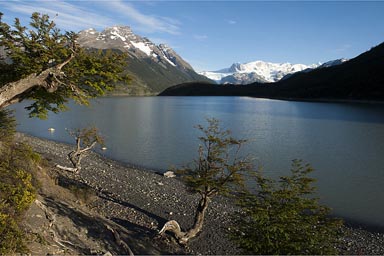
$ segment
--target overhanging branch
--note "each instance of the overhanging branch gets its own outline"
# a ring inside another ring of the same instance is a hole
[[[0,88],[0,108],[8,106],[14,103],[19,102],[23,99],[22,95],[31,90],[35,87],[41,87],[46,89],[50,93],[54,92],[61,86],[67,86],[67,84],[61,81],[58,77],[63,76],[62,68],[75,58],[75,54],[71,52],[71,55],[63,62],[53,67],[47,69],[38,74],[33,73],[24,78],[17,81],[8,83],[1,87]]]

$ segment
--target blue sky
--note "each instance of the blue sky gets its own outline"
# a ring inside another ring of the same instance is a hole
[[[88,1],[84,0],[44,0],[36,1],[0,0],[0,11],[5,14],[3,18],[5,22],[13,22],[14,17],[19,17],[25,24],[34,11],[48,14],[52,17],[58,14],[55,21],[60,29],[78,31],[92,27],[100,31],[109,26],[116,25],[129,25],[136,34],[147,37],[156,43],[167,43],[198,71],[207,70],[216,70],[230,66],[234,62],[248,62],[258,60],[273,62],[284,62],[310,64],[341,58],[352,58],[378,44],[384,41],[384,1],[169,1],[155,0],[151,1],[101,0]]]

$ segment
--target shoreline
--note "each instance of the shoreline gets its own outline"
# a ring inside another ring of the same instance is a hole
[[[97,154],[102,160],[107,161],[111,161],[115,162],[125,168],[130,169],[136,169],[140,171],[146,172],[162,176],[167,170],[147,167],[142,165],[134,164],[118,160],[111,157],[106,156],[100,151],[92,151],[92,154]],[[332,215],[332,217],[338,218],[343,220],[346,226],[355,229],[360,229],[365,230],[369,232],[380,233],[384,233],[384,225],[380,226],[362,221],[357,220],[343,216],[337,215]],[[74,146],[74,144],[53,139],[42,138],[31,135],[27,133],[18,132],[18,134],[39,140],[43,140],[43,141],[66,145],[68,147]],[[66,155],[63,157],[66,158]]]
[[[384,104],[384,101],[374,100],[366,100],[346,99],[342,99],[322,98],[312,98],[314,99],[308,98],[300,98],[280,97],[268,97],[270,98],[265,97],[247,96],[248,97],[262,99],[280,100],[283,101],[303,102],[324,103],[339,103],[344,104],[342,103],[353,104]]]
[[[216,255],[221,254],[232,255],[240,253],[228,238],[223,231],[230,225],[230,214],[236,210],[225,198],[217,197],[211,203],[207,212],[205,224],[203,230],[196,239],[191,240],[186,249],[169,241],[170,235],[161,241],[156,237],[157,233],[167,221],[172,219],[177,220],[183,229],[187,228],[192,225],[196,206],[198,202],[198,195],[190,194],[180,180],[172,178],[167,178],[160,174],[143,169],[132,168],[93,152],[89,152],[82,162],[82,168],[78,174],[57,170],[63,183],[81,183],[95,190],[101,200],[97,200],[89,206],[108,219],[112,220],[128,229],[140,230],[140,236],[144,236],[146,240],[154,243],[163,254],[205,254]],[[18,133],[17,140],[25,142],[30,146],[53,166],[59,165],[69,166],[69,161],[66,154],[72,150],[73,145],[38,138],[26,134]]]
[[[92,152],[83,159],[83,167],[78,175],[64,173],[67,179],[80,181],[94,189],[103,197],[110,199],[96,202],[91,206],[109,219],[124,225],[128,230],[131,226],[144,230],[146,239],[150,241],[165,222],[171,219],[177,220],[184,229],[192,224],[195,207],[198,197],[187,192],[183,183],[177,179],[164,177],[161,173],[148,169],[116,161],[99,154]],[[169,254],[240,254],[232,242],[227,238],[223,230],[228,228],[230,224],[230,215],[237,210],[227,198],[217,197],[212,202],[208,209],[206,221],[202,233],[192,240],[188,248],[179,248],[171,246],[165,251]],[[362,229],[360,224],[345,219],[348,233],[344,238],[341,247],[341,254],[384,254],[384,233],[372,232],[367,229]],[[71,150],[72,145],[47,139],[41,139],[27,134],[17,133],[17,140],[27,142],[37,152],[43,156],[52,166],[57,164],[68,166],[67,153]],[[165,246],[163,242],[155,241],[161,248]]]

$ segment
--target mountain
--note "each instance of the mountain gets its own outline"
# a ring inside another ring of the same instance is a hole
[[[232,64],[229,68],[222,69],[217,71],[208,71],[200,72],[199,74],[203,75],[215,81],[220,84],[249,84],[255,82],[266,83],[270,83],[278,81],[287,75],[292,73],[299,72],[304,70],[316,68],[318,65],[314,64],[309,66],[302,64],[278,63],[273,63],[261,61],[253,61],[255,62],[243,63],[236,63]]]
[[[164,44],[156,45],[147,38],[134,34],[129,26],[114,26],[107,28],[101,32],[91,29],[84,30],[79,32],[78,42],[80,46],[91,49],[113,49],[128,53],[127,66],[126,71],[130,74],[133,79],[132,84],[119,86],[117,93],[121,93],[135,95],[156,94],[170,86],[181,83],[193,81],[201,81],[210,82],[209,79],[196,73],[191,66],[184,60],[172,49]]]
[[[343,58],[339,59],[333,60],[323,63],[324,64],[319,63],[318,65],[315,64],[310,66],[313,66],[304,70],[298,72],[302,72],[306,73],[311,71],[315,69],[327,68],[328,67],[339,65],[347,61],[348,61],[348,59]],[[296,72],[285,75],[283,78],[279,79],[281,80],[284,80],[294,75]]]
[[[317,67],[318,68],[324,68],[338,65],[342,64],[347,61],[348,61],[348,59],[342,58],[340,59],[332,60],[324,63]]]
[[[159,95],[218,95],[249,96],[267,98],[304,100],[365,100],[384,101],[384,77],[383,73],[384,67],[384,43],[382,43],[366,52],[354,58],[336,65],[314,69],[308,72],[299,72],[286,79],[273,83],[266,84],[258,83],[254,83],[247,85],[210,85],[198,83],[177,85],[164,91]]]
[[[273,92],[271,90],[272,97],[296,98],[319,99],[334,99],[357,100],[371,100],[384,101],[384,77],[382,73],[384,69],[384,43],[381,44],[362,54],[339,65],[321,68],[319,68],[307,73],[298,73],[289,78],[279,82],[274,85]]]
[[[238,63],[231,64],[231,67],[215,71],[207,71],[199,72],[199,74],[203,75],[219,84],[250,84],[255,82],[262,83],[272,83],[289,77],[293,74],[299,72],[308,72],[314,69],[328,67],[341,64],[348,60],[344,59],[338,59],[322,63],[309,65],[284,63],[273,63],[261,61],[256,61],[242,64]]]

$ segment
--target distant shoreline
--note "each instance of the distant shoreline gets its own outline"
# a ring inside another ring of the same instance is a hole
[[[308,98],[301,98],[279,97],[261,97],[249,95],[156,95],[159,97],[245,97],[258,99],[275,100],[285,101],[304,102],[325,103],[346,103],[367,104],[384,104],[384,99],[383,101],[375,100],[365,100],[343,99],[337,99],[317,98],[319,99],[313,98],[314,99]],[[136,96],[139,97],[141,96]],[[147,96],[142,96],[145,97]]]
[[[324,103],[347,103],[366,104],[384,104],[384,101],[370,100],[363,100],[343,99],[333,99],[321,98],[317,99],[303,98],[286,98],[282,97],[272,98],[256,97],[252,96],[247,96],[247,97],[264,99],[279,100],[286,101],[305,102]]]

